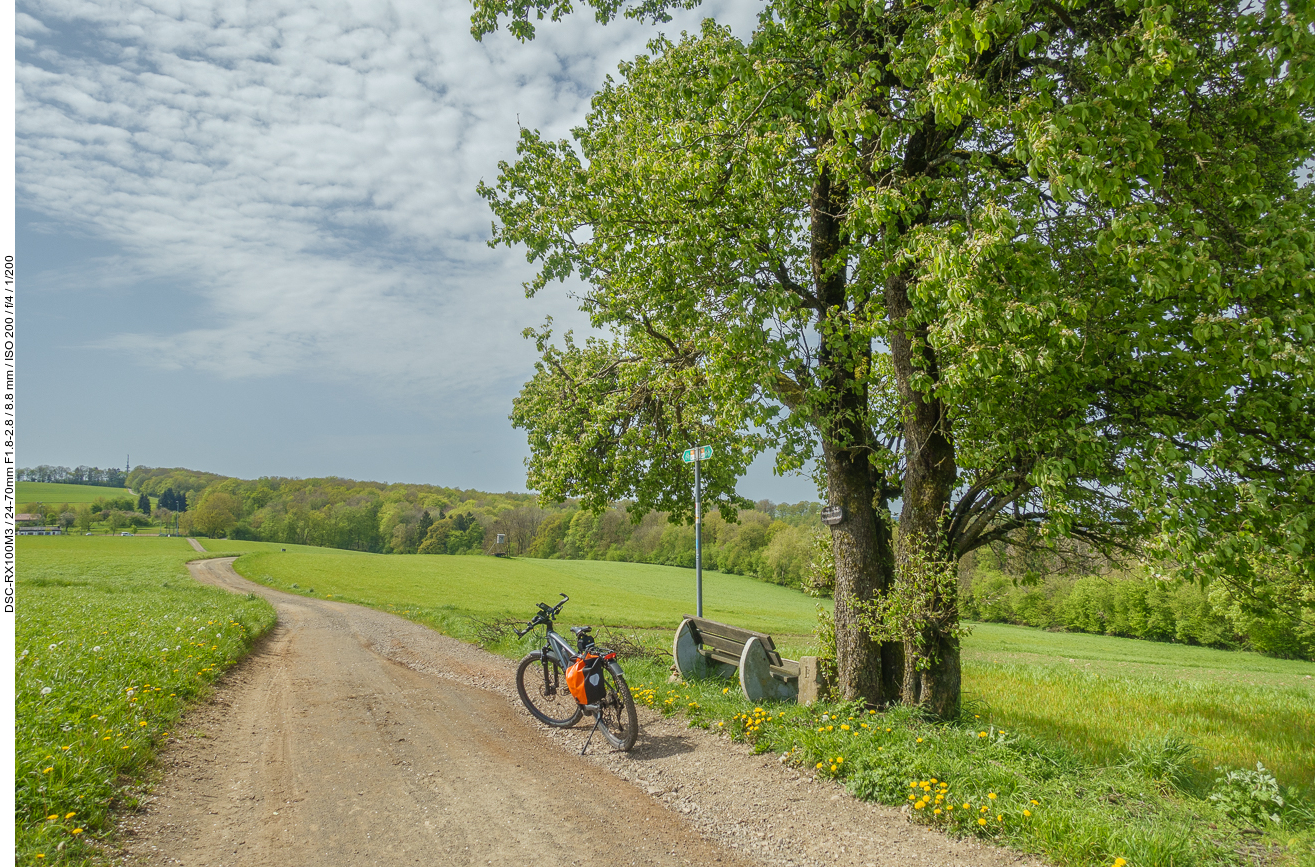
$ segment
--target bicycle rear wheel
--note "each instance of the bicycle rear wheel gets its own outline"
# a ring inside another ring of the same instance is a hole
[[[517,690],[522,701],[531,714],[545,724],[556,727],[569,727],[577,723],[583,715],[581,707],[566,687],[564,673],[557,661],[550,657],[545,661],[540,650],[529,654],[520,661],[516,677]]]
[[[599,727],[605,737],[613,746],[622,751],[629,751],[635,743],[638,732],[637,714],[630,691],[623,675],[607,666],[604,670],[604,680],[607,687],[606,695],[599,703]]]

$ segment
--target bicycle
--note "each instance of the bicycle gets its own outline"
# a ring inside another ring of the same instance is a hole
[[[525,630],[514,630],[520,639],[540,625],[546,626],[545,644],[541,649],[527,654],[520,662],[516,676],[517,690],[522,701],[533,716],[549,726],[564,728],[574,726],[587,713],[595,717],[594,727],[580,752],[583,756],[595,731],[601,730],[605,738],[620,751],[630,751],[638,735],[638,720],[633,700],[615,651],[596,645],[589,626],[571,628],[576,638],[576,649],[572,648],[554,629],[554,621],[570,597],[561,593],[562,600],[554,606],[538,603],[539,613],[528,622]],[[580,657],[600,656],[604,695],[595,703],[587,704],[577,701],[563,682],[566,670]],[[541,679],[538,671],[528,674],[533,667],[541,670]]]

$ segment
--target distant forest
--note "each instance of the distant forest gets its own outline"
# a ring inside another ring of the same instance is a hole
[[[135,468],[125,479],[132,491],[162,498],[160,502],[178,505],[180,529],[204,535],[323,546],[380,553],[461,554],[493,553],[499,533],[505,537],[505,553],[530,557],[629,561],[689,567],[694,565],[693,526],[671,523],[665,513],[650,513],[634,524],[621,503],[597,514],[581,510],[573,502],[541,508],[534,494],[484,492],[430,485],[373,483],[333,477],[306,479],[275,477],[245,480],[180,468]],[[715,512],[703,520],[704,568],[751,576],[786,586],[802,586],[811,563],[815,539],[821,529],[819,503],[776,504],[765,500],[738,513],[738,523],[728,522]]]
[[[540,506],[534,494],[494,493],[429,485],[366,482],[334,477],[303,479],[274,477],[246,480],[186,469],[137,467],[112,486],[132,488],[140,511],[150,508],[145,495],[159,498],[153,519],[187,534],[299,544],[393,554],[507,554],[538,558],[611,560],[694,567],[694,527],[670,522],[665,513],[650,513],[634,524],[623,502],[593,514],[574,503]],[[1002,544],[973,553],[960,562],[960,611],[966,619],[1238,649],[1250,649],[1282,657],[1315,658],[1315,588],[1278,572],[1252,593],[1220,581],[1206,587],[1160,580],[1149,564],[1116,565],[1076,548],[1062,556],[1009,554]],[[717,511],[704,518],[704,568],[748,576],[823,596],[830,596],[829,537],[821,523],[819,503],[777,504],[764,499],[727,522]],[[152,523],[152,516],[128,514],[135,506],[129,498],[109,498],[62,515],[52,504],[49,508],[67,524],[109,515],[134,526]],[[41,467],[21,470],[20,480],[110,485],[113,471]]]
[[[72,469],[62,466],[39,465],[33,468],[20,468],[17,472],[17,481],[87,485],[117,488],[126,487],[127,473],[121,469],[104,469],[82,465]]]

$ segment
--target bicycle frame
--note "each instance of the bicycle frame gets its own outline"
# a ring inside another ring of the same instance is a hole
[[[541,650],[543,657],[543,671],[545,690],[551,694],[561,687],[551,681],[550,674],[552,667],[549,663],[554,659],[564,672],[580,655],[555,631],[552,621],[546,622],[546,644]],[[623,676],[623,672],[615,657],[615,653],[600,647],[604,663],[615,676]],[[597,705],[580,705],[591,711],[597,711]]]

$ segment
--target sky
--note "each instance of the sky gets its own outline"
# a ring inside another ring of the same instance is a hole
[[[563,286],[526,300],[521,284],[533,274],[522,250],[488,249],[492,214],[476,193],[477,182],[496,178],[498,161],[513,159],[518,124],[564,138],[583,118],[598,84],[660,31],[673,37],[710,15],[746,34],[758,7],[750,0],[717,0],[660,27],[624,22],[599,27],[588,12],[540,26],[537,40],[521,45],[503,31],[475,42],[466,0],[268,0],[259,4],[222,0],[24,0],[17,15],[19,354],[19,464],[181,466],[242,477],[327,475],[524,492],[526,438],[507,421],[512,399],[533,372],[534,347],[520,332],[552,315],[559,326],[587,328]],[[757,461],[739,487],[746,497],[790,502],[818,497],[809,478],[773,476],[770,456]]]

